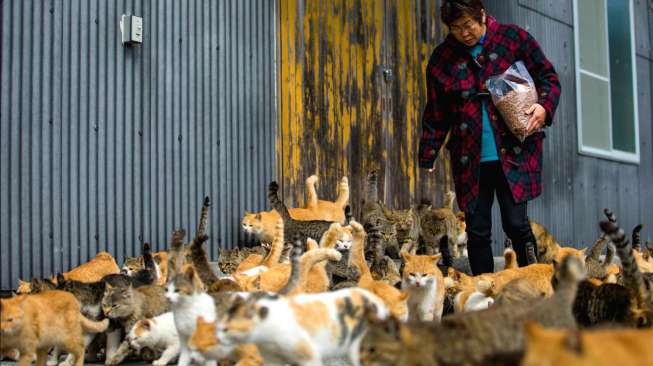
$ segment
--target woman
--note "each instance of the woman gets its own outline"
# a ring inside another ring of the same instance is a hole
[[[526,246],[536,243],[527,218],[527,202],[541,194],[542,145],[544,134],[539,128],[551,125],[560,94],[560,86],[556,72],[541,50],[536,40],[526,31],[514,25],[499,24],[495,19],[487,15],[481,0],[445,0],[441,10],[441,18],[451,31],[444,41],[434,50],[427,67],[428,99],[422,122],[422,133],[419,149],[419,167],[432,171],[438,153],[449,131],[451,135],[446,146],[450,153],[458,204],[465,213],[468,237],[468,252],[472,271],[475,275],[493,271],[494,267],[491,246],[491,210],[495,192],[500,206],[503,229],[512,241],[521,267],[527,264]],[[523,112],[529,115],[528,136],[522,144],[511,134],[489,96],[484,82],[490,77],[502,73],[514,63],[522,60],[536,84],[539,101]]]

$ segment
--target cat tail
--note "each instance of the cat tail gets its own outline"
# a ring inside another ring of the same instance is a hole
[[[190,246],[191,261],[199,277],[206,288],[210,288],[214,283],[218,281],[218,277],[213,272],[210,266],[207,254],[202,244],[208,239],[208,235],[198,235],[193,241]]]
[[[505,262],[504,269],[511,269],[518,268],[517,258],[516,253],[512,247],[507,247],[504,251],[504,258]]]
[[[601,222],[600,225],[603,232],[610,237],[615,246],[622,263],[624,285],[629,292],[631,297],[637,301],[637,305],[639,309],[645,309],[647,308],[646,303],[650,301],[650,293],[645,287],[644,279],[635,259],[631,245],[623,230],[619,226],[615,218],[614,222],[606,213],[610,220]],[[653,311],[653,309],[646,309],[649,311]]]
[[[278,219],[275,230],[275,235],[271,244],[270,250],[267,255],[261,263],[262,264],[269,268],[279,263],[284,247],[284,228],[283,219]]]
[[[207,235],[208,220],[210,203],[210,199],[208,195],[204,199],[200,214],[197,231],[197,236],[203,235]]]
[[[307,199],[306,201],[305,208],[316,209],[318,205],[318,196],[316,190],[316,185],[318,181],[317,175],[312,175],[305,180],[305,186]]]
[[[367,179],[367,183],[365,191],[365,202],[372,203],[378,201],[378,170],[372,170],[368,175]]]
[[[151,271],[156,272],[156,265],[154,259],[152,255],[151,247],[149,243],[144,243],[143,246],[143,255],[142,253],[144,264],[144,268]]]
[[[305,252],[299,259],[299,267],[297,283],[294,289],[287,293],[291,295],[304,292],[305,286],[308,282],[309,273],[316,264],[325,261],[329,261],[338,262],[342,258],[342,254],[338,250],[329,248],[318,248]],[[313,241],[313,245],[317,246],[317,243]],[[307,243],[312,240],[308,238]]]
[[[353,230],[353,242],[350,253],[349,264],[357,269],[360,275],[359,281],[365,278],[372,279],[371,271],[370,270],[365,259],[365,244],[367,235],[362,225],[355,221],[351,221],[350,224]]]
[[[168,281],[174,278],[178,271],[180,271],[182,267],[184,259],[183,250],[183,240],[186,234],[185,229],[178,229],[173,231],[170,244],[170,250],[168,258]]]
[[[439,244],[439,248],[442,255],[442,259],[443,265],[447,268],[452,268],[453,266],[453,258],[450,251],[449,246],[449,240],[447,235],[445,235],[440,239]]]
[[[284,286],[278,293],[281,295],[287,295],[297,287],[299,279],[300,271],[300,259],[302,252],[302,244],[298,237],[296,237],[293,243],[291,254],[291,272],[289,278],[287,282]]]
[[[644,225],[640,224],[633,228],[632,235],[632,247],[634,250],[641,251],[641,235],[640,233]]]
[[[444,205],[443,207],[446,208],[453,210],[454,203],[456,196],[455,192],[453,191],[448,191],[445,198]]]
[[[94,321],[87,318],[80,313],[80,317],[82,329],[85,333],[100,333],[105,332],[108,328],[109,324],[109,320],[110,319],[106,318],[100,321]]]
[[[335,202],[337,206],[343,208],[346,206],[349,201],[350,195],[350,191],[348,179],[346,176],[342,178],[337,190],[338,195]]]
[[[281,201],[278,195],[279,186],[277,182],[274,181],[269,184],[268,191],[268,199],[272,207],[279,213],[281,217],[284,221],[288,221],[292,220],[286,205]]]

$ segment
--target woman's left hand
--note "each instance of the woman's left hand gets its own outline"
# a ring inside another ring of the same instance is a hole
[[[534,103],[526,112],[526,114],[531,115],[528,122],[527,131],[527,135],[530,135],[541,128],[545,125],[546,114],[546,110],[540,104]]]

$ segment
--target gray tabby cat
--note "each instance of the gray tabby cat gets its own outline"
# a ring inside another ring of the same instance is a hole
[[[285,204],[280,199],[278,195],[279,185],[274,181],[269,184],[268,191],[268,198],[271,205],[280,215],[283,220],[284,226],[284,246],[293,247],[293,240],[298,240],[304,243],[309,238],[319,241],[333,222],[320,220],[314,220],[306,221],[296,220],[292,218]]]
[[[571,309],[576,294],[577,284],[585,275],[585,269],[579,259],[569,255],[557,269],[554,275],[559,286],[552,297],[520,303],[515,303],[508,306],[493,306],[485,310],[460,314],[444,317],[440,324],[421,322],[400,323],[394,317],[384,321],[377,321],[364,339],[361,352],[365,361],[375,365],[396,365],[400,366],[427,365],[496,365],[517,364],[524,351],[525,341],[523,322],[527,320],[536,321],[548,327],[575,327],[575,322]]]
[[[109,318],[119,321],[125,331],[129,331],[137,321],[157,316],[169,311],[170,305],[165,296],[165,289],[160,286],[153,285],[134,288],[130,285],[126,287],[114,287],[107,283],[102,300],[102,309],[105,315]],[[128,341],[124,340],[113,355],[107,358],[105,365],[118,365],[130,352],[130,346]]]
[[[379,201],[378,192],[378,172],[375,169],[368,174],[363,205],[361,222],[367,234],[367,240],[365,248],[365,255],[372,263],[372,269],[379,265],[386,253],[399,257],[399,246],[396,225],[387,218]]]

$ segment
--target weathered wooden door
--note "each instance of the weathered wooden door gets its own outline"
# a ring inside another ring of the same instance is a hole
[[[356,216],[359,212],[367,171],[380,168],[382,177],[380,191],[383,199],[396,207],[404,207],[422,198],[439,202],[443,192],[451,187],[448,159],[440,159],[435,173],[427,174],[418,170],[416,156],[419,138],[421,116],[425,100],[425,67],[431,52],[441,37],[436,2],[423,0],[279,0],[279,65],[278,84],[279,122],[277,146],[277,168],[288,203],[299,204],[303,202],[303,179],[314,173],[320,176],[319,194],[333,199],[338,180],[345,174],[350,178],[352,207]]]

